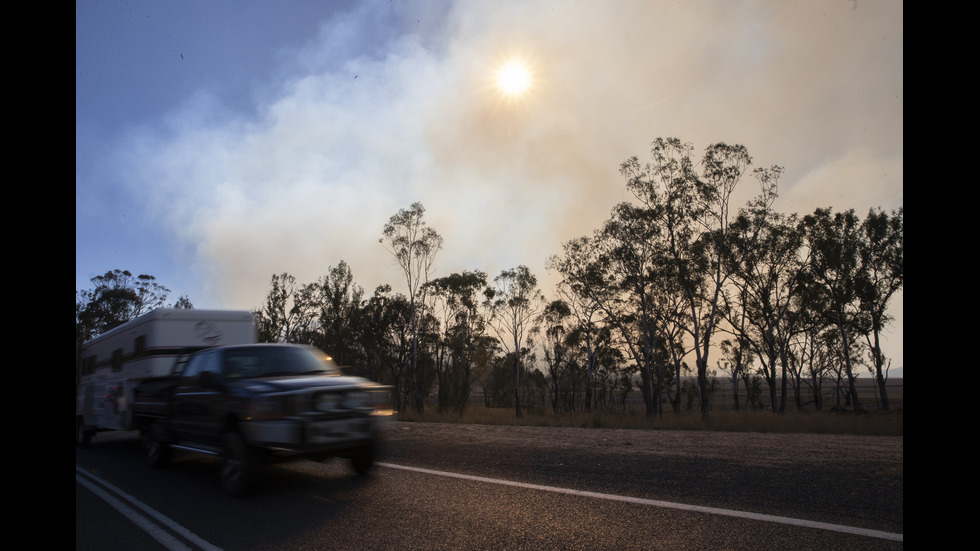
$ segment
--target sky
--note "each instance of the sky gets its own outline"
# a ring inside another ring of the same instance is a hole
[[[76,1],[76,291],[91,288],[91,277],[116,269],[155,276],[157,282],[201,308],[254,309],[263,305],[274,274],[289,273],[301,284],[313,283],[343,260],[369,295],[381,283],[405,292],[404,277],[379,241],[385,223],[399,210],[421,201],[427,223],[446,240],[435,262],[435,276],[480,269],[492,278],[503,270],[528,265],[549,297],[556,279],[544,266],[567,240],[593,233],[619,202],[631,200],[618,166],[633,155],[647,161],[652,140],[675,136],[700,151],[717,142],[745,145],[756,167],[783,166],[776,210],[804,215],[821,206],[864,215],[873,207],[891,211],[903,206],[903,3],[895,0],[532,0],[324,0]],[[903,295],[891,302],[892,325],[882,346],[896,368],[903,365]],[[497,72],[513,59],[526,66],[530,85],[521,95],[506,94],[497,84]],[[749,176],[736,189],[735,205],[742,205],[760,190]]]

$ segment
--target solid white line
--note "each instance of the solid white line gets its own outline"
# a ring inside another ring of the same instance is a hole
[[[109,504],[167,548],[174,551],[190,551],[189,547],[185,545],[144,516],[115,497],[81,476],[88,477],[125,499],[161,524],[192,542],[205,551],[222,551],[220,547],[214,546],[175,522],[106,481],[90,473],[86,472],[76,465],[76,482],[80,483],[90,490]]]
[[[749,519],[859,535],[881,539],[903,542],[903,534],[805,520],[779,516],[710,507],[683,504],[679,503],[556,487],[469,475],[387,463],[377,463],[379,466],[441,476],[528,489],[630,503],[649,506]]]

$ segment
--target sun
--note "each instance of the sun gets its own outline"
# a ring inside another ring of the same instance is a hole
[[[510,61],[498,70],[496,77],[497,85],[502,92],[510,96],[518,96],[524,93],[530,88],[532,80],[530,71],[526,65],[519,61]]]

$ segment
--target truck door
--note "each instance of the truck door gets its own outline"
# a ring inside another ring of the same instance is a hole
[[[197,353],[190,358],[175,391],[174,400],[175,406],[173,415],[172,426],[178,438],[207,443],[217,443],[222,405],[225,398],[221,383],[221,362],[219,349]]]

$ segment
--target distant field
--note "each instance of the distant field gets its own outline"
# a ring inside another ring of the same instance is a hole
[[[818,413],[810,404],[801,411],[797,410],[790,388],[789,401],[785,413],[774,413],[769,408],[752,410],[746,408],[743,392],[741,411],[733,411],[730,387],[723,383],[713,398],[711,411],[707,419],[703,419],[696,403],[689,409],[686,405],[676,414],[666,404],[662,415],[646,416],[639,391],[635,389],[627,399],[627,412],[571,412],[553,413],[547,403],[524,409],[522,417],[517,418],[513,407],[488,408],[484,406],[482,396],[476,396],[463,416],[437,412],[435,404],[429,404],[423,414],[412,411],[400,412],[398,418],[403,421],[554,427],[646,429],[669,430],[703,430],[745,432],[826,434],[845,434],[875,436],[903,436],[903,392],[902,379],[889,380],[887,386],[891,412],[886,415],[878,410],[873,381],[859,379],[859,394],[865,413],[856,415],[850,407],[840,411],[831,411],[837,401],[831,396],[825,397],[825,409]],[[768,405],[767,390],[763,397]]]
[[[889,401],[892,408],[902,408],[904,403],[903,386],[903,378],[891,378],[886,381],[886,390],[888,394]],[[864,403],[870,405],[875,403],[875,382],[871,379],[859,378],[857,386],[860,399]]]
[[[856,384],[860,401],[865,409],[871,410],[879,408],[879,401],[877,397],[877,385],[872,378],[859,377]],[[886,383],[886,389],[891,410],[903,408],[904,401],[903,378],[889,378]],[[733,402],[730,380],[717,378],[720,388],[714,394],[712,406],[719,409],[731,409]],[[824,399],[824,408],[830,408],[838,402],[832,385],[826,383],[823,389]],[[812,396],[806,387],[803,393],[803,402],[812,408]],[[788,407],[795,408],[792,385],[787,388],[788,396]],[[768,386],[763,385],[761,397],[767,407],[769,405]],[[744,387],[739,387],[741,404],[745,405],[745,394]],[[844,398],[840,397],[841,405],[844,406]]]

